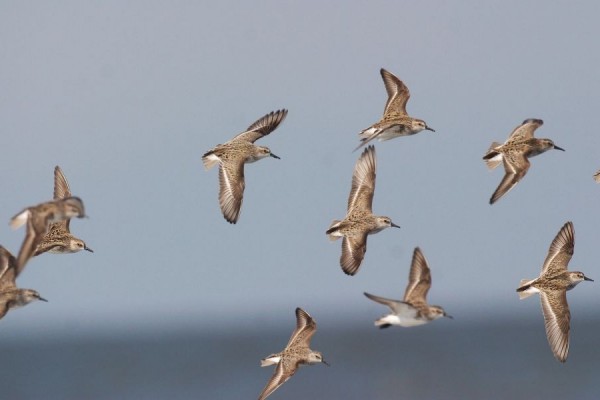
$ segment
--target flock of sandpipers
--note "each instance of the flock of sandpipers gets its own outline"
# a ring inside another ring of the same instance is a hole
[[[72,196],[68,183],[60,167],[56,166],[54,173],[54,200],[26,208],[13,217],[10,222],[10,226],[14,229],[26,224],[26,231],[24,239],[16,259],[5,247],[0,246],[0,319],[11,309],[26,305],[33,301],[38,300],[46,301],[36,290],[16,288],[16,279],[23,270],[28,261],[33,257],[46,252],[62,254],[73,253],[83,250],[94,252],[83,241],[70,234],[69,223],[71,218],[76,217],[80,218],[85,217],[84,205],[80,198]]]
[[[11,219],[11,228],[27,225],[25,238],[16,259],[5,247],[0,246],[0,319],[12,308],[25,305],[35,300],[45,300],[34,290],[17,288],[16,280],[30,258],[46,252],[59,253],[71,253],[83,250],[92,251],[85,243],[70,233],[69,222],[72,217],[85,217],[83,202],[77,197],[73,197],[62,170],[57,166],[54,172],[54,200],[24,209]],[[556,359],[562,362],[566,362],[569,346],[570,314],[565,293],[584,280],[592,281],[581,272],[566,271],[574,250],[574,230],[572,222],[566,222],[551,244],[539,278],[521,281],[516,291],[521,299],[536,293],[540,295],[548,342]],[[373,215],[372,208],[376,175],[376,152],[372,144],[366,147],[358,159],[354,168],[346,216],[341,220],[335,220],[325,232],[331,240],[342,238],[341,266],[344,273],[354,275],[358,272],[366,252],[367,236],[389,227],[400,228],[389,217]],[[255,141],[273,132],[287,116],[287,110],[278,110],[265,115],[232,139],[205,153],[202,158],[206,170],[219,164],[219,202],[224,218],[234,225],[239,219],[245,186],[244,165],[268,157],[279,158],[267,147],[254,145]],[[554,144],[552,140],[534,138],[534,131],[544,123],[539,119],[527,119],[512,132],[504,144],[493,142],[483,159],[491,170],[503,163],[506,174],[489,200],[494,203],[514,187],[526,174],[530,165],[529,158],[551,149],[564,150]],[[376,327],[385,328],[394,325],[406,327],[421,325],[442,317],[452,318],[439,306],[429,305],[425,299],[431,286],[431,273],[422,251],[417,246],[414,250],[408,281],[403,300],[393,300],[366,293],[367,298],[390,307],[391,313],[375,321]],[[306,311],[296,307],[297,325],[287,345],[281,352],[270,355],[261,360],[261,366],[277,365],[274,373],[259,396],[259,400],[265,399],[290,378],[302,364],[326,363],[321,353],[310,349],[310,341],[316,330],[316,322]],[[410,94],[406,85],[390,72],[380,69],[388,96],[382,119],[359,133],[359,149],[375,139],[382,141],[415,134],[425,130],[435,131],[422,120],[410,117],[405,110]],[[593,177],[600,182],[600,170]]]

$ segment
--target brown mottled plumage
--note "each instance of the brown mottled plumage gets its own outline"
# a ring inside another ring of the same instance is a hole
[[[536,280],[522,280],[519,287],[515,290],[519,293],[520,299],[524,299],[536,293],[540,293],[541,304],[545,322],[545,326],[548,342],[556,359],[561,362],[566,362],[569,348],[570,314],[566,296],[566,291],[571,289],[584,280],[593,281],[581,272],[577,271],[568,271],[567,266],[574,253],[574,230],[572,222],[567,222],[556,235],[550,247],[540,275]]]
[[[220,185],[219,202],[224,218],[234,225],[238,220],[242,204],[245,186],[244,171],[244,164],[257,161],[268,156],[279,159],[279,157],[273,154],[268,147],[254,145],[255,141],[269,134],[278,127],[287,115],[287,110],[283,109],[267,114],[248,127],[246,131],[242,132],[226,143],[220,144],[204,154],[202,158],[206,170],[219,163],[219,179]]]
[[[296,371],[300,365],[305,364],[323,363],[329,365],[323,358],[320,352],[316,351],[310,349],[310,342],[312,337],[316,331],[316,323],[310,315],[300,308],[296,308],[296,312],[297,325],[285,349],[281,352],[270,355],[261,360],[261,367],[277,364],[275,371],[271,378],[259,396],[259,400],[264,400],[291,377]]]
[[[9,310],[17,307],[24,306],[31,302],[36,300],[47,301],[39,295],[37,291],[30,289],[21,289],[16,287],[16,277],[22,272],[23,267],[18,267],[17,262],[13,255],[6,249],[0,245],[0,319],[4,317]]]
[[[14,230],[27,222],[26,234],[17,259],[18,270],[22,270],[27,262],[33,255],[35,250],[46,234],[51,224],[75,217],[81,218],[85,216],[84,207],[83,203],[79,197],[70,197],[63,199],[50,201],[26,208],[12,218],[10,224]]]
[[[435,133],[435,130],[429,127],[423,120],[410,117],[407,113],[406,109],[406,105],[410,97],[410,92],[406,85],[393,74],[382,68],[380,72],[385,85],[388,97],[381,120],[360,132],[359,136],[361,143],[355,150],[365,145],[376,138],[381,141],[392,139],[396,137],[412,135],[420,132],[423,130],[429,130]]]
[[[529,158],[540,154],[550,149],[565,150],[553,144],[553,140],[547,139],[538,139],[533,136],[536,129],[544,124],[541,119],[527,119],[521,125],[514,129],[507,141],[503,144],[493,142],[488,151],[483,158],[489,169],[495,169],[500,163],[504,163],[505,174],[501,182],[491,197],[489,203],[493,204],[512,189],[526,174],[530,166]]]
[[[74,253],[83,250],[94,252],[91,248],[87,247],[86,243],[82,240],[77,238],[70,233],[70,218],[51,224],[48,231],[34,252],[34,257],[46,252],[58,254]],[[54,199],[57,200],[67,198],[72,196],[68,183],[60,167],[56,166],[54,172]]]
[[[363,152],[355,164],[352,181],[352,185],[348,201],[347,214],[343,220],[334,220],[326,233],[332,241],[343,237],[341,258],[340,262],[343,272],[349,275],[353,275],[357,273],[366,252],[367,236],[378,232],[389,227],[400,227],[391,221],[389,217],[372,215],[372,203],[375,189],[376,169],[376,156],[375,149],[371,144]]]

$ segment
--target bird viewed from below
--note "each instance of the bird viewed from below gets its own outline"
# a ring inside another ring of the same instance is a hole
[[[505,174],[501,182],[491,197],[489,203],[493,204],[512,189],[526,174],[530,166],[529,158],[543,153],[548,150],[553,149],[564,151],[565,150],[555,145],[553,141],[549,139],[539,139],[534,137],[534,131],[544,123],[541,119],[526,119],[522,124],[513,130],[508,139],[504,144],[493,142],[488,151],[483,157],[483,159],[490,170],[495,169],[500,163],[504,163]]]
[[[220,144],[204,154],[202,158],[206,171],[219,163],[219,204],[224,217],[228,222],[235,224],[238,220],[242,204],[245,186],[244,169],[244,164],[254,162],[269,156],[278,159],[280,158],[272,153],[268,147],[254,145],[255,141],[269,134],[278,127],[285,118],[288,111],[284,109],[267,114],[252,124],[243,132],[224,144]]]

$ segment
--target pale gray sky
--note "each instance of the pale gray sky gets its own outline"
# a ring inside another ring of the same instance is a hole
[[[2,194],[0,243],[16,253],[25,232],[9,230],[8,221],[18,210],[51,198],[53,167],[61,165],[75,194],[84,199],[90,219],[73,221],[71,230],[96,251],[65,256],[46,255],[32,260],[17,284],[36,289],[50,301],[12,312],[0,322],[5,335],[66,329],[75,334],[99,328],[150,326],[157,328],[166,323],[197,324],[210,328],[229,324],[292,321],[294,307],[303,306],[319,321],[352,320],[369,324],[386,310],[363,297],[363,290],[388,297],[402,297],[413,247],[420,245],[432,268],[433,284],[428,300],[443,307],[459,321],[500,316],[541,318],[538,299],[520,303],[514,291],[521,278],[537,276],[551,240],[565,222],[572,219],[577,234],[573,267],[600,281],[597,257],[600,188],[591,178],[600,165],[600,139],[596,132],[600,27],[596,24],[600,9],[596,2],[367,2],[200,2],[186,1],[20,2],[0,4],[0,117],[3,154],[0,163]],[[374,212],[389,216],[403,228],[372,235],[361,270],[354,278],[344,275],[339,266],[340,242],[330,243],[324,233],[333,218],[343,218],[356,154],[357,133],[380,118],[387,97],[379,71],[382,66],[398,76],[412,90],[408,113],[425,121],[437,131],[377,144],[378,165]],[[289,116],[274,133],[259,141],[281,157],[247,165],[245,200],[238,225],[226,224],[217,205],[217,170],[203,171],[201,154],[232,137],[268,111],[289,108]],[[502,178],[503,171],[488,172],[481,158],[492,141],[504,141],[512,129],[528,117],[545,120],[536,136],[551,138],[567,152],[552,151],[535,158],[525,179],[493,207],[487,201]],[[584,284],[568,294],[574,320],[597,316],[598,284]]]

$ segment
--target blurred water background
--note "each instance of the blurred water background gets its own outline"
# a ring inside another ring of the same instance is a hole
[[[321,351],[332,366],[317,365],[300,369],[288,382],[272,395],[273,399],[600,399],[600,352],[597,341],[600,321],[580,318],[573,320],[571,349],[566,365],[555,361],[547,345],[541,313],[530,321],[500,320],[477,323],[446,320],[411,329],[391,328],[380,331],[368,323],[345,323],[322,319],[311,347]],[[219,329],[209,321],[179,329],[155,329],[111,332],[103,329],[96,334],[71,336],[64,332],[54,332],[45,337],[37,335],[4,338],[0,343],[2,399],[171,399],[255,399],[272,374],[273,367],[259,368],[259,359],[284,347],[294,326],[294,318],[291,312],[277,327],[272,324],[263,329],[257,324]]]

